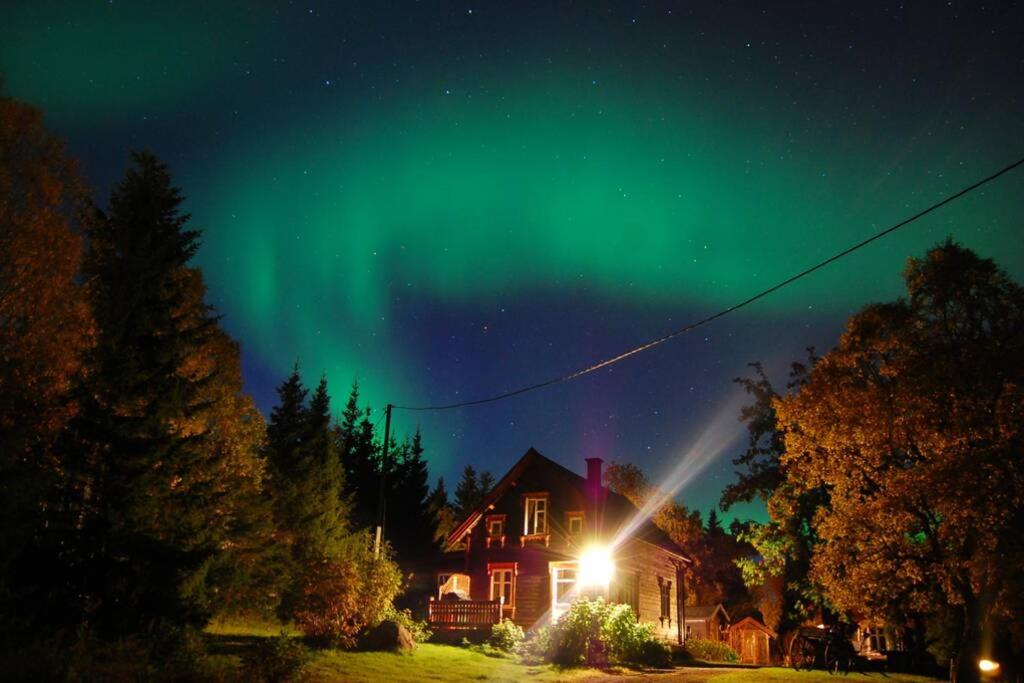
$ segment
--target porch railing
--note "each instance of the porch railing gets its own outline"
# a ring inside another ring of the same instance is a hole
[[[429,604],[428,619],[431,628],[442,630],[473,629],[487,627],[500,622],[502,613],[502,601],[442,601],[431,599]]]

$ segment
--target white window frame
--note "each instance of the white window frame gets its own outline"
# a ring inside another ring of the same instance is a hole
[[[500,563],[493,565],[488,564],[489,586],[489,600],[500,600],[504,594],[504,588],[508,587],[508,599],[502,603],[503,615],[514,615],[516,595],[516,583],[517,567],[515,563]]]
[[[576,597],[576,589],[578,578],[578,563],[574,561],[550,562],[551,600],[551,622],[555,623],[561,615],[565,613],[571,605],[572,600]],[[559,601],[559,585],[565,585],[567,589],[563,601]],[[567,575],[571,572],[571,578]]]
[[[536,536],[548,534],[548,506],[549,498],[547,494],[525,495],[524,506],[524,536]]]

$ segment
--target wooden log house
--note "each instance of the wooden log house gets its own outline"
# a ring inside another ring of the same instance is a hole
[[[444,559],[436,571],[438,594],[430,600],[430,620],[435,629],[485,627],[501,618],[508,618],[525,628],[556,621],[577,595],[600,596],[608,600],[631,605],[641,621],[652,623],[662,638],[682,642],[685,627],[680,618],[685,600],[685,570],[691,559],[627,499],[601,485],[602,459],[587,458],[587,476],[581,476],[530,448],[475,509],[463,520],[446,540]],[[613,567],[607,582],[589,582],[593,553],[609,558]],[[475,603],[488,603],[497,607],[481,610]]]

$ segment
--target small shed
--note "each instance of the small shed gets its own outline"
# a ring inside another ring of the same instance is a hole
[[[723,641],[729,622],[729,616],[721,604],[713,605],[697,605],[685,607],[685,626],[686,638],[696,638],[717,641]]]
[[[741,663],[748,664],[770,664],[770,641],[778,635],[760,621],[749,616],[728,627],[728,641],[731,647],[739,653]]]

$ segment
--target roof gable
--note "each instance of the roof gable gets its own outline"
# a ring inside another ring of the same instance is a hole
[[[568,488],[585,495],[587,479],[545,456],[531,446],[526,452],[498,482],[483,500],[455,529],[446,540],[446,549],[452,549],[469,532],[488,510],[492,508],[525,476],[533,474],[557,487]],[[649,543],[669,552],[687,562],[692,560],[662,531],[647,517],[629,532],[629,537]],[[624,496],[602,486],[604,497],[604,517],[606,522],[633,520],[641,512]]]
[[[771,629],[755,618],[751,616],[747,616],[729,627],[729,631],[747,629],[754,629],[763,632],[772,638],[776,638],[777,634]]]

